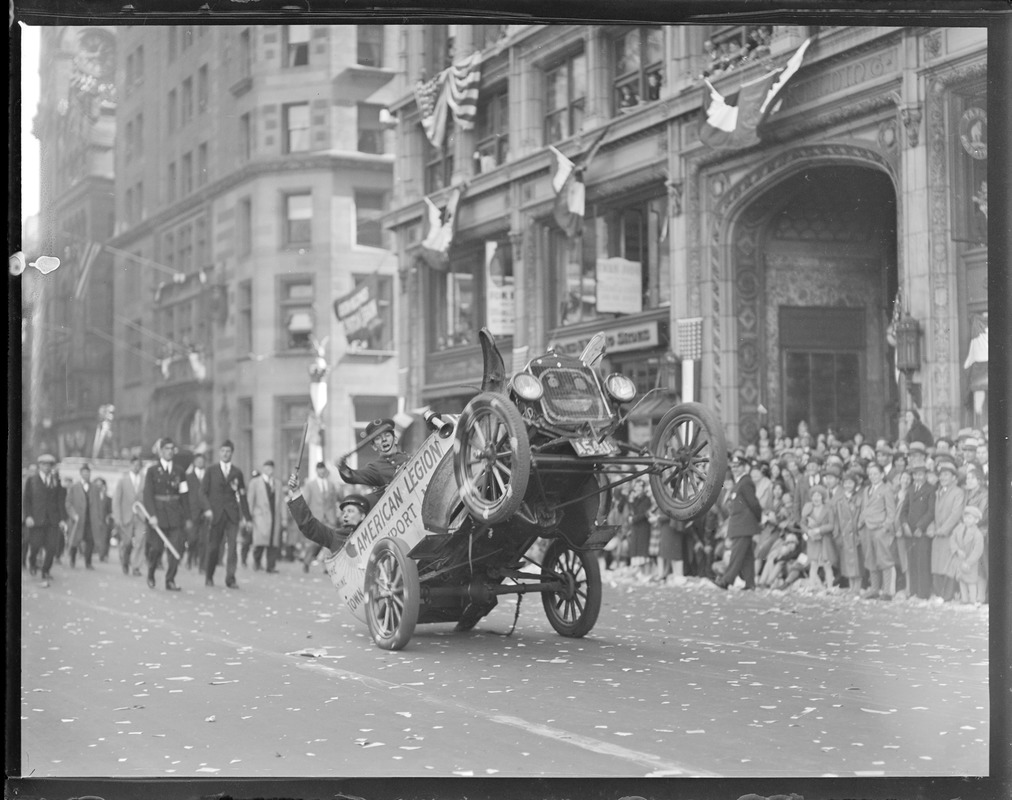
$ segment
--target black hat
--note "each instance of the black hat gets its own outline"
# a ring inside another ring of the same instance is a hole
[[[275,465],[273,460],[272,459],[268,459],[263,462],[263,466],[269,466],[274,467]]]
[[[157,443],[157,447],[159,450],[164,447],[168,445],[175,445],[174,440],[170,437],[161,437]]]
[[[357,507],[365,514],[369,512],[371,508],[371,506],[367,498],[358,494],[350,494],[339,503],[339,508],[343,509],[345,506],[352,505]]]
[[[316,465],[315,469],[327,469],[327,467],[324,461],[318,461]]]
[[[230,439],[226,439],[220,444],[220,448],[228,447],[230,449],[234,451],[235,447],[233,443]]]
[[[392,419],[386,418],[376,419],[367,424],[365,431],[365,436],[369,436],[379,429],[384,427],[388,427],[392,433],[396,425],[395,424]]]

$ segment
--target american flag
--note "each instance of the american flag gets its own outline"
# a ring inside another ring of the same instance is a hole
[[[431,144],[440,148],[445,137],[448,112],[452,112],[457,125],[464,130],[473,129],[475,122],[480,79],[481,52],[475,52],[460,62],[447,68],[429,81],[417,81],[414,90],[423,128]]]

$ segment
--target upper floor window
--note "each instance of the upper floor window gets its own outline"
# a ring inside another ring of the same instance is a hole
[[[239,282],[237,288],[237,352],[244,355],[253,353],[252,294],[252,280],[246,279]]]
[[[586,63],[586,56],[582,52],[568,58],[561,63],[546,72],[545,111],[545,143],[550,144],[569,138],[581,129],[585,110],[587,84]]]
[[[632,28],[614,40],[614,51],[613,98],[615,113],[621,113],[642,103],[659,99],[661,85],[663,81],[663,30],[658,26]]]
[[[299,246],[311,243],[312,224],[312,194],[308,192],[296,193],[285,195],[284,203],[285,209],[285,236],[284,243],[288,246]]]
[[[315,320],[313,305],[315,293],[311,276],[299,278],[282,278],[279,296],[279,317],[281,324],[280,334],[284,350],[310,349]]]
[[[385,209],[385,196],[383,192],[366,191],[362,190],[354,192],[356,227],[355,238],[356,244],[375,247],[384,247],[383,233],[380,219]]]
[[[424,34],[425,39],[423,61],[424,79],[431,79],[452,63],[454,43],[449,34],[449,25],[427,25]]]
[[[187,78],[182,82],[181,105],[181,124],[185,125],[192,119],[194,106],[193,82],[191,78]]]
[[[198,98],[197,102],[198,108],[198,113],[204,113],[207,109],[209,101],[209,75],[208,64],[203,64],[198,71],[197,90]]]
[[[135,152],[138,157],[144,156],[144,117],[142,113],[137,115],[135,123]]]
[[[477,149],[475,156],[477,163],[477,172],[483,173],[503,164],[508,156],[509,130],[509,96],[504,90],[496,93],[486,92],[485,97],[480,97],[477,109]]]
[[[169,26],[167,30],[167,36],[168,40],[167,45],[167,50],[168,60],[170,63],[176,58],[178,47],[178,28],[175,26]]]
[[[428,316],[430,329],[430,352],[454,347],[473,345],[476,341],[476,334],[484,322],[482,296],[484,251],[476,246],[455,254],[451,260],[447,272],[430,272],[429,308],[431,312]]]
[[[193,161],[192,152],[187,152],[182,156],[181,167],[181,178],[182,182],[181,193],[184,197],[190,194],[193,189]]]
[[[772,25],[755,25],[718,28],[712,31],[709,39],[704,42],[706,61],[703,73],[704,77],[715,76],[758,59],[769,56],[773,29]]]
[[[308,151],[310,142],[310,109],[308,103],[295,103],[282,106],[283,120],[283,153],[290,153]]]
[[[384,25],[357,25],[357,64],[372,67],[383,67],[383,39]]]
[[[253,150],[253,131],[251,114],[248,112],[241,115],[238,120],[239,128],[238,155],[241,163],[245,163],[251,159]]]
[[[168,202],[175,202],[177,189],[177,175],[175,162],[173,162],[168,165],[167,178],[167,184],[166,188],[167,192],[167,198]]]
[[[426,159],[424,181],[425,193],[431,194],[451,184],[454,167],[454,152],[456,144],[454,132],[455,126],[448,125],[442,148],[433,147],[425,137],[419,125],[419,133],[424,139],[426,151]]]
[[[249,256],[252,251],[252,201],[250,197],[243,197],[237,205],[236,218],[236,246],[238,257]]]
[[[144,80],[144,48],[142,44],[136,49],[135,56],[135,60],[134,83],[140,85]]]
[[[194,26],[183,26],[181,32],[181,49],[186,50],[192,46],[194,42]]]
[[[252,72],[253,54],[251,32],[249,28],[244,28],[239,35],[239,63],[240,77],[244,78],[251,76]]]
[[[209,166],[208,161],[208,144],[205,142],[200,144],[198,148],[197,165],[197,186],[205,186],[209,179],[208,171]]]
[[[167,126],[170,133],[176,130],[178,126],[178,95],[176,89],[171,89],[168,94],[167,107]]]
[[[357,110],[357,117],[358,137],[357,150],[364,153],[381,154],[385,152],[383,131],[380,121],[380,112],[382,107],[378,105],[359,103]]]
[[[307,25],[289,25],[284,27],[284,66],[289,68],[309,65],[309,48],[311,27]]]

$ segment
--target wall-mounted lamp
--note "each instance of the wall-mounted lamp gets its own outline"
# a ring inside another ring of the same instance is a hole
[[[908,392],[915,406],[921,408],[921,384],[911,382],[912,373],[920,369],[921,364],[920,331],[919,321],[911,317],[905,317],[897,322],[895,326],[896,350],[896,368],[904,374]]]

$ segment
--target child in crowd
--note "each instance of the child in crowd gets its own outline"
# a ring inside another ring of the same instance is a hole
[[[832,536],[834,525],[833,511],[827,500],[828,492],[822,484],[816,484],[810,488],[810,499],[803,510],[805,531],[807,536],[807,551],[810,562],[809,575],[812,588],[831,590],[834,582],[834,566],[838,562]],[[820,569],[823,575],[820,579]]]
[[[972,603],[979,606],[980,602],[978,589],[979,579],[979,564],[984,552],[984,544],[983,535],[978,525],[982,517],[980,509],[974,506],[966,506],[962,512],[961,521],[954,529],[950,541],[950,547],[956,559],[956,567],[961,601],[965,604]]]

